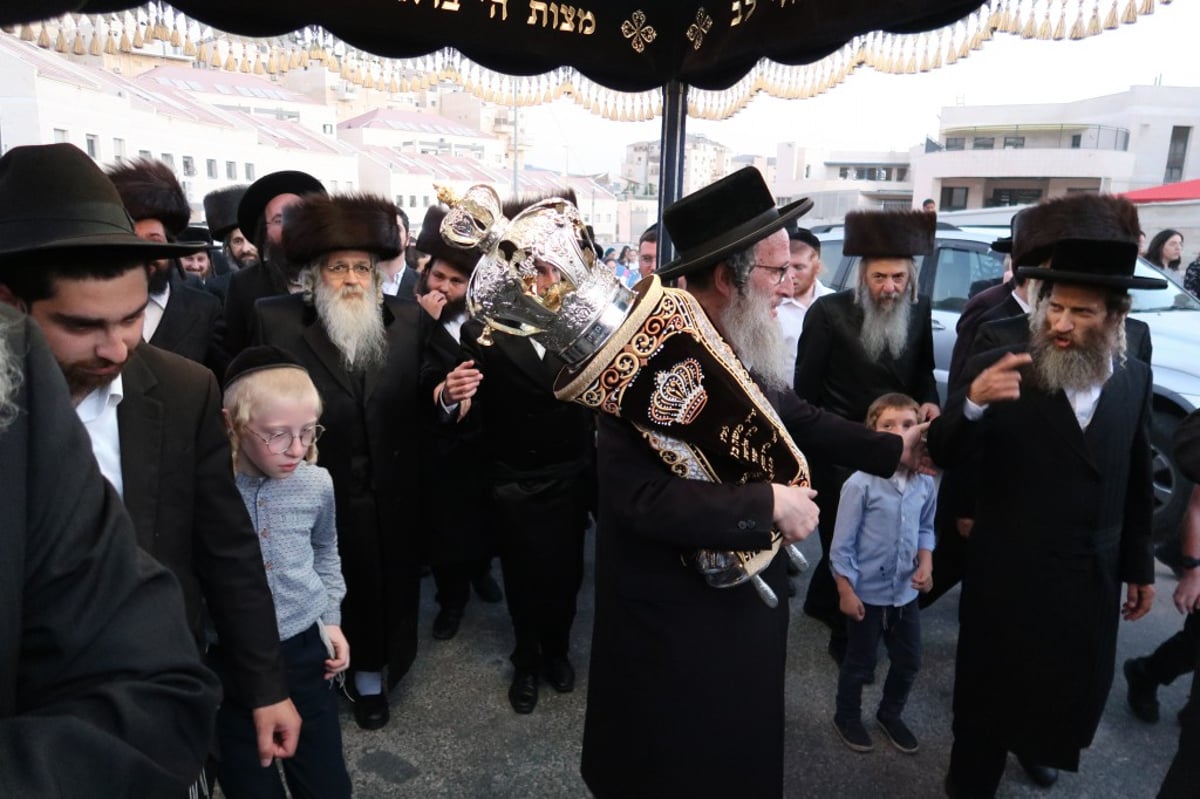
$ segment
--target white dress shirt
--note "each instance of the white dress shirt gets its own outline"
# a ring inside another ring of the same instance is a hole
[[[785,348],[791,359],[792,372],[797,352],[798,341],[802,332],[804,319],[808,309],[817,298],[834,292],[818,280],[814,280],[812,286],[805,296],[798,298],[786,298],[781,300],[776,310],[778,321],[783,331]]]
[[[161,321],[170,296],[170,284],[168,283],[162,292],[157,294],[151,293],[145,311],[142,337],[144,341],[149,342]]]
[[[103,475],[123,498],[123,484],[117,408],[123,398],[123,378],[118,374],[115,379],[106,385],[93,390],[76,406],[77,415],[89,433],[94,455]]]

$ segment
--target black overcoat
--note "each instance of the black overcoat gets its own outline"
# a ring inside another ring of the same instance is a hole
[[[711,587],[680,557],[698,547],[756,549],[768,546],[774,502],[768,484],[720,485],[675,477],[632,426],[612,417],[598,418],[599,512],[596,551],[596,604],[581,774],[597,797],[729,796],[776,797],[782,794],[785,662],[788,618],[784,564],[780,557],[762,574],[782,601],[776,609],[768,608],[748,584],[723,590]],[[818,410],[787,391],[766,393],[805,454],[882,475],[895,471],[902,446],[899,436],[878,433]]]
[[[928,433],[930,452],[939,465],[955,466],[976,452],[976,510],[962,590],[954,699],[954,733],[982,737],[1048,766],[1077,769],[1079,751],[1090,744],[1112,683],[1123,582],[1148,585],[1154,581],[1151,527],[1153,500],[1148,429],[1151,393],[1150,368],[1131,358],[1106,382],[1086,433],[1080,428],[1065,394],[1035,391],[1025,379],[1020,400],[992,404],[977,422],[963,416],[965,391],[957,392]],[[963,386],[1006,351],[1000,349],[968,361]]]
[[[32,320],[0,307],[0,347],[7,347],[22,378],[11,397],[18,414],[0,428],[0,553],[0,788],[0,795],[11,797],[88,796],[183,796],[207,756],[220,692],[215,676],[202,666],[184,619],[183,603],[177,582],[166,569],[136,547],[133,527],[118,495],[99,472],[87,433],[72,409],[62,373]]]
[[[848,290],[818,298],[807,312],[797,351],[794,385],[797,394],[818,407],[854,421],[862,421],[871,402],[885,393],[902,392],[912,397],[919,403],[939,403],[933,370],[934,366],[930,303],[927,297],[919,296],[910,311],[908,345],[898,360],[885,351],[876,361],[868,357],[859,340],[863,319],[862,309],[854,302],[854,290]]]
[[[202,288],[194,287],[172,275],[170,295],[159,324],[149,342],[159,348],[208,366],[220,380],[229,361],[224,349],[225,329],[221,301]]]
[[[387,363],[360,376],[348,373],[312,307],[298,294],[260,299],[256,305],[258,340],[291,352],[306,366],[325,404],[321,420],[327,431],[318,446],[318,463],[330,471],[334,484],[340,557],[347,586],[342,623],[358,667],[369,671],[389,666],[389,681],[393,686],[411,667],[417,648],[416,628],[419,599],[418,519],[418,441],[429,400],[419,395],[420,348],[426,316],[417,304],[385,297],[382,309],[388,345]]]

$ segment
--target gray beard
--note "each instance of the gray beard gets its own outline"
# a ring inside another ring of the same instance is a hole
[[[739,293],[734,300],[720,315],[719,321],[729,344],[736,354],[768,388],[779,390],[790,388],[793,376],[789,371],[790,361],[782,331],[776,319],[771,316],[771,298]]]
[[[1102,384],[1107,380],[1114,356],[1119,350],[1118,327],[1109,326],[1087,337],[1082,344],[1064,350],[1057,347],[1046,323],[1046,303],[1042,302],[1035,306],[1030,317],[1031,332],[1030,351],[1033,359],[1031,379],[1035,387],[1051,395],[1060,390],[1082,391]]]
[[[346,286],[341,289],[332,289],[318,281],[313,290],[314,305],[328,336],[340,353],[343,365],[349,372],[360,371],[381,367],[385,363],[387,355],[387,339],[382,316],[373,285],[363,290],[360,296],[343,296]]]
[[[0,322],[0,432],[5,431],[18,415],[19,411],[15,398],[23,378],[21,363],[11,345],[5,328],[17,325],[16,321]]]
[[[902,292],[888,309],[881,308],[869,294],[864,291],[864,296],[856,300],[862,309],[864,318],[860,334],[860,342],[870,359],[876,360],[886,351],[890,353],[893,359],[899,359],[906,348],[911,304]]]

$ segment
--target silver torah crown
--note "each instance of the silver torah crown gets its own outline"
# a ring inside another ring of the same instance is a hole
[[[597,258],[581,214],[573,204],[561,198],[545,199],[521,211],[511,221],[503,217],[499,195],[487,185],[476,185],[454,203],[441,224],[440,233],[447,243],[465,249],[475,248],[483,254],[473,272],[467,290],[468,311],[487,326],[481,343],[488,343],[490,331],[497,330],[520,336],[533,336],[538,342],[574,366],[601,348],[626,318],[636,296]]]

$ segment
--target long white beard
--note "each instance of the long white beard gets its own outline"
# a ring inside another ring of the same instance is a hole
[[[895,299],[888,308],[883,308],[865,291],[859,303],[864,315],[860,341],[868,356],[873,360],[877,359],[887,350],[895,360],[900,358],[907,345],[908,329],[911,305],[902,291],[894,294]]]
[[[386,333],[381,312],[373,289],[364,289],[359,286],[344,286],[339,289],[332,289],[319,280],[313,288],[314,305],[330,339],[342,356],[343,365],[351,372],[382,366],[386,359],[387,351]]]
[[[719,320],[729,344],[738,356],[770,389],[785,389],[791,386],[793,377],[788,370],[790,362],[781,328],[771,313],[771,298],[739,293],[734,300],[721,314]]]

